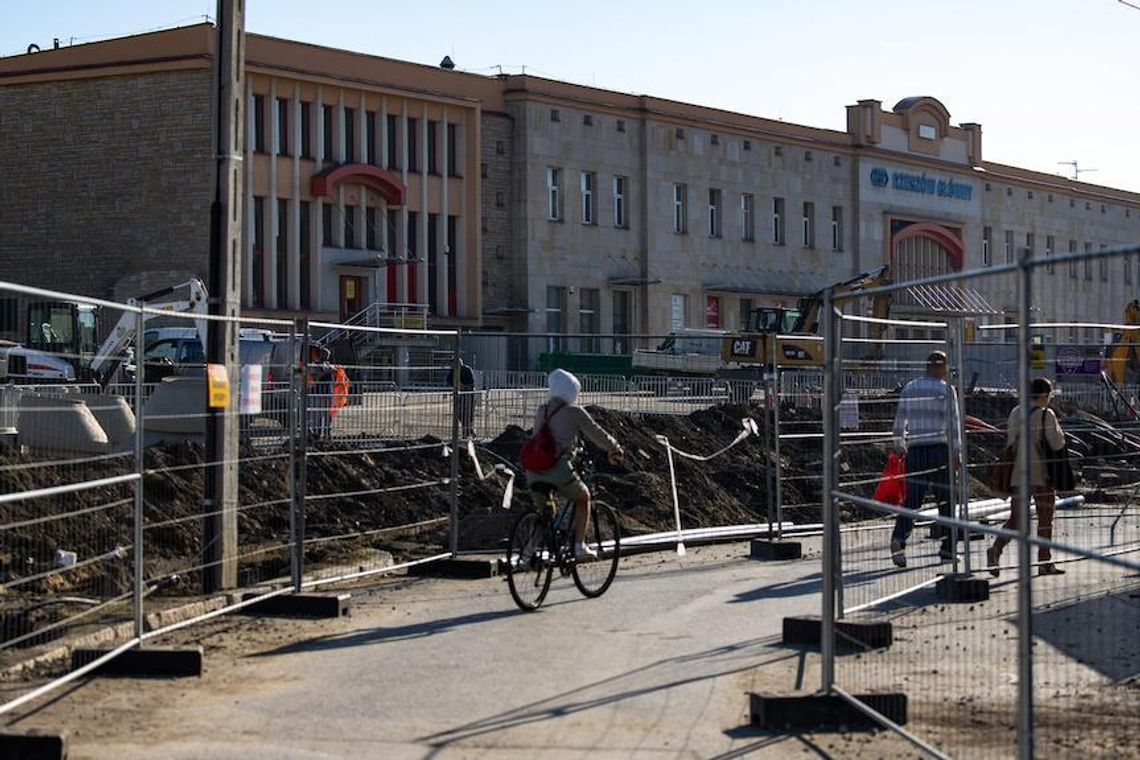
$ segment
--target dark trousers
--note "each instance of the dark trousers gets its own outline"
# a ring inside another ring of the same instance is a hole
[[[950,496],[950,459],[948,444],[913,445],[908,449],[906,461],[907,478],[907,493],[904,507],[909,510],[919,510],[928,491],[933,490],[940,516],[953,517]],[[897,516],[892,538],[905,545],[913,527],[913,518]],[[942,549],[949,551],[953,546],[953,531],[947,526],[938,526],[945,530]]]

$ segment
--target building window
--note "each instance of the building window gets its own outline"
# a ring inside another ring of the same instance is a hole
[[[1068,265],[1070,279],[1078,279],[1078,266],[1076,261],[1070,261]],[[1077,241],[1073,240],[1069,240],[1069,254],[1075,254],[1078,250]]]
[[[783,245],[785,242],[785,228],[784,224],[785,212],[785,202],[783,198],[774,198],[772,209],[773,226],[772,231],[772,242],[777,245]]]
[[[428,305],[430,314],[437,315],[441,313],[438,295],[439,261],[439,214],[427,213],[427,277]]]
[[[675,128],[675,140],[685,140],[685,132],[683,128]]]
[[[1107,282],[1109,278],[1108,276],[1109,272],[1109,259],[1102,257],[1097,261],[1099,262],[1098,266],[1100,279],[1103,282]],[[1100,250],[1104,250],[1106,247],[1104,244],[1100,245]]]
[[[751,314],[753,309],[753,303],[752,299],[742,297],[739,301],[739,318],[738,327],[741,331],[750,329]]]
[[[743,151],[750,152],[752,148],[752,144],[750,140],[745,139],[743,142]]]
[[[935,140],[937,136],[936,128],[932,125],[928,124],[920,124],[918,127],[918,135],[921,139],[930,140]]]
[[[377,159],[378,153],[377,139],[378,133],[378,113],[371,111],[366,111],[365,117],[366,129],[366,162],[370,165],[379,166]]]
[[[453,177],[461,177],[459,162],[458,151],[458,125],[453,123],[448,123],[446,130],[446,150],[447,172],[448,176]]]
[[[748,192],[741,195],[740,215],[741,213],[741,239],[745,241],[754,241],[754,196]]]
[[[813,152],[810,150],[805,150],[804,155],[804,162],[813,162]]]
[[[592,115],[586,114],[583,117],[583,126],[593,126],[593,119]]]
[[[458,282],[458,223],[459,217],[454,215],[448,215],[446,221],[446,233],[444,253],[446,263],[447,279],[447,294],[448,314],[455,316],[458,312],[458,295],[459,291]]]
[[[387,168],[391,170],[395,170],[399,168],[398,159],[398,116],[389,114],[386,118],[386,160]]]
[[[260,307],[264,305],[264,250],[265,240],[264,217],[264,206],[265,198],[254,195],[252,214],[252,271],[251,294],[251,306]]]
[[[1047,261],[1046,266],[1046,272],[1049,274],[1054,274],[1055,269],[1055,265],[1052,260],[1055,249],[1055,239],[1053,235],[1047,235],[1046,239],[1045,256]]]
[[[275,285],[277,308],[282,309],[287,308],[288,302],[287,290],[288,274],[288,232],[289,226],[288,199],[277,199],[277,208],[275,252],[276,258],[276,281]]]
[[[368,250],[380,250],[381,240],[381,210],[374,207],[367,209],[365,217],[365,235],[364,248]]]
[[[1026,247],[1029,257],[1031,258],[1035,256],[1035,234],[1031,232],[1026,232]]]
[[[630,348],[625,337],[630,334],[632,318],[632,301],[630,292],[623,290],[614,290],[612,298],[612,331],[615,336],[613,350],[614,354],[627,354]]]
[[[427,170],[429,174],[439,174],[437,145],[438,137],[438,122],[429,120],[427,124],[426,146],[427,150]]]
[[[300,201],[299,206],[299,243],[300,275],[299,284],[300,308],[306,310],[311,307],[310,293],[311,289],[311,205],[310,201]]]
[[[1005,258],[1005,263],[1010,264],[1014,263],[1014,231],[1006,231],[1005,234],[1004,250]]]
[[[670,295],[670,330],[675,332],[684,329],[686,323],[687,303],[687,296],[683,294],[677,294],[675,293]]]
[[[333,227],[333,204],[326,200],[322,205],[322,246],[331,247],[334,245]]]
[[[505,206],[505,193],[502,191],[496,191],[495,196],[495,205],[500,208]]]
[[[1093,266],[1091,257],[1084,260],[1084,279],[1090,282],[1093,278]],[[1092,252],[1092,244],[1087,242],[1084,245],[1084,251],[1086,254]]]
[[[418,221],[418,212],[408,211],[405,230],[405,249],[406,257],[409,262],[413,262],[417,260],[418,256],[420,227]],[[409,292],[408,300],[412,303],[418,303],[418,293],[409,283],[408,294]]]
[[[626,190],[627,178],[623,176],[614,176],[613,181],[614,217],[614,226],[620,228],[626,228],[628,225],[626,214]]]
[[[298,130],[297,128],[299,144],[298,148],[301,157],[308,159],[313,158],[312,150],[311,129],[311,104],[307,102],[301,102],[300,107]]]
[[[992,245],[992,227],[987,226],[983,228],[981,252],[981,262],[983,267],[989,267],[992,263],[991,257]]]
[[[719,296],[706,296],[705,319],[705,326],[709,329],[721,329],[721,300]]]
[[[581,223],[591,225],[595,223],[595,177],[594,173],[582,171],[580,175],[581,209]]]
[[[559,109],[550,109],[550,122],[560,122],[560,113]]]
[[[721,190],[710,188],[708,192],[708,233],[711,238],[719,238],[722,236],[721,223],[721,203],[722,197]]]
[[[804,202],[803,207],[802,230],[803,248],[815,248],[814,231],[815,233],[815,211],[814,202]]]
[[[548,340],[548,351],[559,354],[565,350],[564,339],[556,336],[565,332],[566,288],[558,286],[546,286],[546,330],[549,335]]]
[[[687,185],[683,184],[674,184],[673,203],[673,229],[676,234],[684,234],[687,230]]]
[[[599,333],[599,317],[600,291],[595,288],[581,288],[580,293],[579,316],[579,332],[585,335],[593,335]],[[599,342],[597,338],[590,337],[581,339],[580,350],[586,353],[599,353]]]
[[[355,109],[349,108],[343,108],[344,130],[344,143],[343,147],[344,163],[355,163],[356,159],[356,136],[355,128],[356,124]]]
[[[406,162],[407,170],[413,172],[418,171],[417,145],[418,129],[418,119],[407,119],[407,128],[406,137],[407,147]]]
[[[289,143],[289,100],[286,98],[277,98],[276,121],[276,150],[279,155],[291,155]]]
[[[328,162],[333,161],[333,107],[330,105],[322,105],[322,126],[323,132],[321,161]]]
[[[357,206],[345,204],[343,214],[344,248],[358,248],[361,242],[357,237],[355,229]]]
[[[833,206],[831,216],[831,247],[832,251],[840,252],[843,251],[843,238],[844,234],[843,223],[843,206]]]
[[[1126,254],[1122,259],[1123,263],[1124,283],[1127,284],[1131,284],[1132,280],[1132,273],[1130,257]]]
[[[560,186],[561,182],[561,168],[548,167],[546,172],[547,182],[548,220],[559,220],[562,218],[561,211],[562,210],[561,203]]]
[[[496,155],[505,155],[505,145],[504,141],[500,140],[496,140],[495,145]]]
[[[254,94],[253,99],[253,107],[250,116],[250,129],[252,148],[254,152],[265,153],[265,95]]]
[[[617,120],[616,125],[616,131],[623,134],[626,130],[626,125],[624,120]]]

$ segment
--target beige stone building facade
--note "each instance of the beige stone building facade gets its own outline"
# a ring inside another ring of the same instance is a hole
[[[1011,262],[1026,248],[1044,257],[1140,241],[1140,195],[989,162],[984,158],[982,127],[953,121],[946,107],[933,97],[907,98],[890,108],[868,99],[847,107],[847,129],[830,130],[527,76],[487,77],[249,34],[246,47],[247,86],[242,293],[247,313],[350,318],[370,308],[416,308],[432,323],[532,333],[660,334],[683,328],[735,329],[750,308],[783,303],[886,264],[897,281]],[[6,279],[57,287],[66,271],[71,289],[121,299],[205,270],[212,181],[212,26],[195,26],[0,60],[0,171],[23,182],[0,202],[0,250]],[[1042,269],[1035,284],[1038,319],[1114,321],[1140,288],[1140,259],[1132,258]],[[1011,280],[994,277],[974,283],[1004,319],[1017,300]],[[1099,339],[1092,329],[1068,338]]]

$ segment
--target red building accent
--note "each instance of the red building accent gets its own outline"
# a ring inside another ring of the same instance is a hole
[[[946,249],[950,257],[952,267],[954,271],[962,271],[964,264],[964,247],[962,241],[943,226],[927,222],[911,224],[893,237],[891,250],[892,262],[892,269],[901,243],[911,238],[922,237],[933,239]]]
[[[389,208],[399,208],[404,206],[406,190],[398,175],[371,165],[363,164],[346,164],[327,169],[313,176],[310,185],[310,190],[313,197],[332,197],[337,187],[344,182],[351,182],[363,185],[379,193],[387,203]]]

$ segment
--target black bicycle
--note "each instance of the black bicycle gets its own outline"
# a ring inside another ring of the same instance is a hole
[[[537,483],[532,489],[534,508],[520,516],[511,529],[505,562],[505,572],[511,595],[518,606],[525,611],[534,611],[542,604],[549,590],[555,568],[562,578],[570,574],[579,591],[586,597],[595,598],[605,593],[615,577],[620,557],[620,529],[615,510],[603,502],[593,498],[584,542],[597,556],[575,557],[572,527],[577,504],[569,499],[558,499],[553,486]],[[586,461],[582,478],[589,488],[592,484],[592,463]]]

